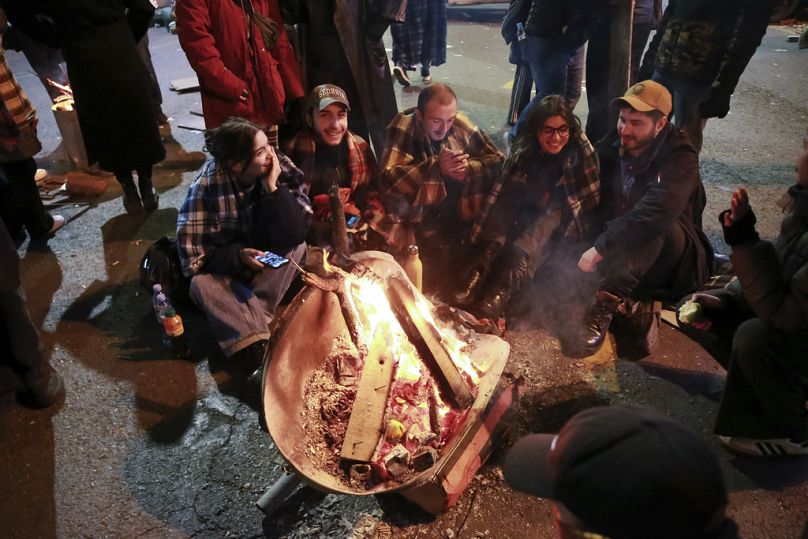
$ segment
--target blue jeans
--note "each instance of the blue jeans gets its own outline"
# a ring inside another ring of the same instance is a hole
[[[273,314],[297,273],[296,265],[289,263],[277,269],[266,269],[257,274],[251,283],[247,284],[226,275],[203,273],[195,275],[191,280],[190,293],[193,301],[206,315],[213,334],[224,354],[228,357],[257,341],[269,339],[268,323],[272,320]],[[299,264],[305,256],[307,245],[301,244],[283,256]]]
[[[536,95],[522,112],[516,124],[512,129],[511,133],[515,136],[519,133],[521,126],[537,102],[547,95],[559,95],[565,98],[570,109],[574,109],[581,95],[581,87],[583,76],[585,49],[583,45],[576,47],[571,47],[565,44],[563,39],[553,39],[528,36],[522,43],[522,56],[529,61],[531,74],[536,86]]]

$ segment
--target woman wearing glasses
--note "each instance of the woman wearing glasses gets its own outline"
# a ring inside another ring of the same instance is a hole
[[[495,320],[502,317],[509,300],[533,275],[546,258],[552,246],[563,240],[581,240],[594,232],[594,212],[599,202],[599,187],[597,154],[583,132],[580,122],[560,95],[551,95],[543,98],[533,107],[516,137],[499,179],[492,189],[472,230],[470,239],[476,254],[462,276],[461,284],[454,297],[455,303],[467,307],[476,314]]]

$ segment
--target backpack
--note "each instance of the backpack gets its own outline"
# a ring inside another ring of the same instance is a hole
[[[172,302],[190,304],[190,297],[189,293],[190,279],[184,276],[182,272],[176,238],[164,236],[150,246],[140,263],[140,282],[150,293],[154,284],[160,284],[164,292],[171,298]]]

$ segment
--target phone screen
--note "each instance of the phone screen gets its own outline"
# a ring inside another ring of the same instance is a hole
[[[256,260],[257,260],[263,264],[272,268],[278,268],[284,265],[290,261],[288,259],[276,254],[269,251],[267,251],[262,255],[256,256]]]
[[[355,215],[348,215],[346,219],[346,226],[349,228],[354,228],[356,224],[357,224],[359,220],[359,216]]]

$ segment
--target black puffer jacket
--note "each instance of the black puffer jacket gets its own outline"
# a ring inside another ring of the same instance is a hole
[[[699,173],[698,156],[685,133],[669,124],[657,137],[650,148],[628,166],[627,173],[635,177],[633,184],[624,192],[620,166],[620,144],[616,129],[597,144],[601,167],[601,217],[606,226],[593,245],[605,259],[624,252],[627,246],[642,245],[664,233],[675,223],[680,224],[686,235],[686,253],[672,284],[674,291],[696,290],[710,275],[713,263],[713,251],[702,229],[702,214],[707,200]]]
[[[543,38],[556,38],[563,39],[564,44],[569,47],[577,47],[582,45],[588,40],[597,10],[608,8],[608,0],[532,0],[525,27],[527,35]]]
[[[782,223],[780,233],[775,244],[759,239],[755,233],[746,241],[733,247],[731,258],[740,286],[734,281],[727,290],[738,305],[748,305],[761,320],[775,328],[787,332],[808,331],[808,188],[796,184],[787,190],[792,202]]]
[[[714,93],[721,93],[727,96],[732,94],[740,77],[763,37],[772,11],[772,0],[670,0],[658,29],[644,58],[638,80],[649,79],[655,68],[668,77],[673,77],[699,84],[714,84]]]

